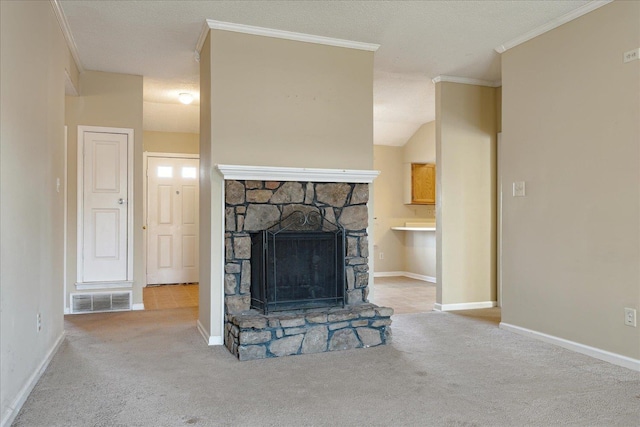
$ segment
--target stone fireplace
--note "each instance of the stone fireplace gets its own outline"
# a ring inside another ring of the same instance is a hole
[[[369,183],[377,173],[370,171],[297,170],[280,168],[268,175],[258,173],[252,177],[264,179],[239,179],[248,175],[228,173],[229,166],[218,166],[225,177],[225,208],[224,341],[227,348],[241,360],[330,351],[381,345],[389,340],[392,309],[368,303],[369,283],[369,247],[367,229],[369,222]],[[316,247],[317,242],[298,244],[289,256],[278,255],[279,269],[286,268],[296,258],[303,258],[297,272],[279,276],[271,275],[267,281],[257,281],[255,275],[268,275],[268,259],[262,259],[265,244],[276,243],[275,236],[282,237],[277,246],[282,251],[305,233],[311,233],[306,238],[325,240]],[[260,294],[259,285],[266,292],[269,286],[275,287],[277,281],[285,295],[278,303]],[[326,273],[334,259],[339,259],[335,276]],[[301,229],[291,228],[290,222],[308,221]],[[302,304],[290,305],[294,294],[301,295]],[[332,284],[322,283],[332,277],[338,280]],[[319,291],[326,284],[330,291]],[[336,240],[327,241],[334,232]],[[356,172],[367,172],[365,178]],[[308,226],[318,220],[320,225]],[[259,168],[268,173],[271,168]],[[339,288],[334,294],[331,286]],[[280,233],[284,227],[287,233]]]

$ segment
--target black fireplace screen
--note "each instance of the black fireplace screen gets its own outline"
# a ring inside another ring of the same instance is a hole
[[[344,231],[342,227],[327,220],[315,211],[305,213],[295,210],[293,213],[271,228],[251,235],[252,242],[251,257],[251,307],[267,314],[272,311],[282,311],[286,310],[344,305],[344,272],[345,256]]]

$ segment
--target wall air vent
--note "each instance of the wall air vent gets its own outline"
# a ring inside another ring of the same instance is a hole
[[[91,313],[117,311],[128,311],[132,309],[131,301],[132,301],[132,291],[125,291],[123,292],[105,292],[83,293],[72,293],[70,297],[71,299],[71,314]]]

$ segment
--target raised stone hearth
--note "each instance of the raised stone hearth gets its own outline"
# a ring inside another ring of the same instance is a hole
[[[386,344],[391,336],[390,317],[393,313],[392,308],[378,307],[372,304],[361,304],[331,309],[273,313],[268,315],[262,315],[255,311],[231,314],[225,330],[225,342],[228,349],[242,361],[272,357],[371,347]]]
[[[367,183],[288,181],[270,181],[227,179],[225,183],[225,271],[224,280],[225,302],[225,324],[224,339],[226,347],[241,360],[367,347],[385,344],[390,336],[390,317],[393,310],[368,303],[369,265],[368,266],[369,244],[367,235],[369,187]],[[285,219],[295,210],[303,213],[316,212],[329,221],[344,227],[345,253],[345,306],[270,313],[266,316],[251,308],[251,233],[263,231]]]

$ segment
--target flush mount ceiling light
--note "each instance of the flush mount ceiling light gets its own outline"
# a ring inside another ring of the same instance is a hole
[[[190,93],[189,93],[183,92],[185,93],[180,93],[178,96],[180,102],[186,105],[191,104],[193,100],[193,95]]]

